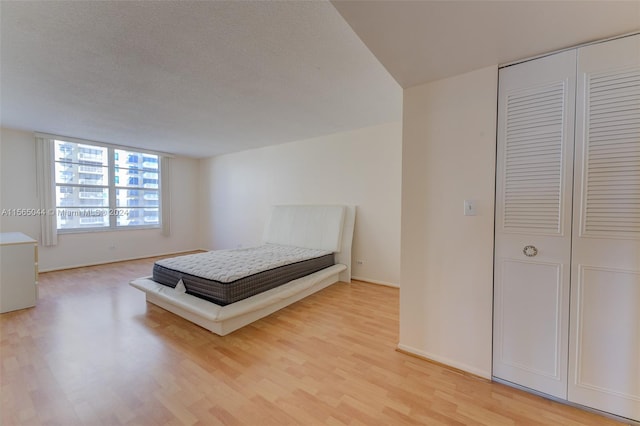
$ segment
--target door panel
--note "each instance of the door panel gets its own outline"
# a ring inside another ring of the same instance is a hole
[[[575,157],[573,253],[571,307],[568,397],[571,401],[640,421],[640,34],[579,49]]]
[[[575,306],[578,325],[575,338],[576,346],[576,386],[585,389],[623,397],[632,400],[637,400],[640,393],[640,383],[637,379],[640,374],[640,347],[628,344],[640,335],[640,312],[637,308],[637,302],[640,298],[640,288],[637,284],[640,274],[628,271],[584,266],[580,264],[575,290]]]
[[[561,265],[548,263],[506,260],[502,263],[501,272],[503,281],[511,284],[501,288],[502,292],[496,296],[500,299],[501,310],[496,314],[496,320],[501,322],[503,342],[511,342],[507,345],[501,344],[496,348],[501,363],[514,367],[517,371],[521,370],[529,374],[539,375],[561,381],[558,355],[562,331],[560,327],[562,322],[556,305],[561,297]],[[549,321],[539,321],[540,317],[549,318]]]
[[[576,51],[568,51],[500,70],[496,207],[496,249],[495,262],[493,375],[497,377],[561,398],[566,398],[571,234],[571,209],[573,165],[573,139]],[[523,251],[526,246],[534,246],[528,250],[529,257]]]

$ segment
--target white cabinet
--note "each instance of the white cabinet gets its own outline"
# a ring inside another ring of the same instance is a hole
[[[0,233],[0,313],[3,313],[35,306],[37,298],[37,241],[22,233],[13,232],[9,233]]]
[[[493,376],[559,398],[640,421],[640,34],[567,51],[500,69],[496,203]]]

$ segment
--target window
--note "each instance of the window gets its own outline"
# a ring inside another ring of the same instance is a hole
[[[160,227],[160,175],[158,155],[98,145],[55,140],[54,148],[55,162],[54,168],[56,191],[57,231],[74,230],[119,229],[137,227]]]

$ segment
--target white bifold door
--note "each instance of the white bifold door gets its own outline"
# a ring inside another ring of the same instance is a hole
[[[570,282],[574,124],[575,74],[576,51],[569,51],[500,70],[496,210],[496,237],[494,303],[494,376],[561,398],[567,398],[567,359],[569,335],[569,298]]]
[[[640,34],[571,50],[500,69],[496,206],[496,249],[495,256],[493,376],[556,397],[640,421]]]
[[[569,400],[640,421],[640,35],[585,47],[578,50],[578,69],[576,129],[571,302],[570,323],[569,381],[568,394]]]

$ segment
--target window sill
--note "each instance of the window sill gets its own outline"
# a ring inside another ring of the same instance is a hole
[[[145,230],[161,230],[163,226],[159,225],[150,225],[148,226],[143,225],[139,226],[132,226],[112,228],[110,227],[90,228],[74,229],[57,229],[57,235],[80,234],[91,233],[114,232],[126,231]]]

